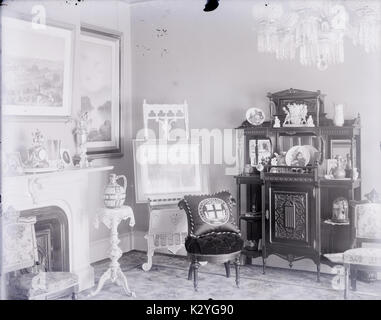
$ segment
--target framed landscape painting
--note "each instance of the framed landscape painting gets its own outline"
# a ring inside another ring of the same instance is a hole
[[[41,28],[35,28],[30,21],[8,17],[2,17],[2,57],[1,61],[2,69],[2,103],[4,115],[19,116],[70,116],[72,99],[73,34],[74,28],[70,26],[64,27],[48,24]]]
[[[81,112],[87,112],[89,117],[88,148],[88,155],[94,158],[98,157],[121,156],[121,116],[120,93],[121,69],[121,33],[108,31],[96,27],[88,26],[81,26],[80,54],[80,79],[81,101]]]

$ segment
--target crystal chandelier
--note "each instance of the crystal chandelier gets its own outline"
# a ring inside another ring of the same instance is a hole
[[[329,0],[299,0],[277,1],[257,1],[253,7],[253,14],[257,27],[257,37],[258,51],[272,53],[278,60],[293,60],[297,57],[303,66],[317,66],[319,70],[326,70],[328,65],[344,63],[344,38],[352,39],[354,45],[363,47],[366,52],[374,52],[380,48],[381,28],[381,1],[375,0]]]

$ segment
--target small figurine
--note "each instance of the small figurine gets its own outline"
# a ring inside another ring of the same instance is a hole
[[[274,123],[273,127],[276,128],[280,128],[281,127],[279,118],[276,116],[275,115]]]
[[[310,114],[307,120],[307,126],[310,127],[314,127],[315,126],[314,123],[313,119],[311,115]]]
[[[44,146],[44,138],[40,130],[38,128],[33,134],[32,132],[33,142],[33,147],[29,149],[27,166],[33,168],[45,168],[49,167],[47,152]]]
[[[76,156],[79,162],[79,167],[81,168],[85,168],[89,167],[89,163],[87,157],[87,148],[88,126],[89,120],[88,116],[88,112],[85,112],[80,114],[79,118],[77,121],[77,126],[75,130],[78,153]]]
[[[290,113],[284,106],[283,109],[286,115],[283,125],[283,126],[291,124],[291,120]]]

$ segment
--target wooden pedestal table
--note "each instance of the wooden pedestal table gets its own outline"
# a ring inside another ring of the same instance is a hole
[[[112,209],[104,208],[98,213],[96,220],[96,227],[99,228],[99,219],[108,228],[111,230],[110,237],[110,241],[111,245],[109,254],[110,254],[111,263],[108,269],[101,277],[96,290],[91,293],[91,296],[98,294],[107,280],[120,286],[122,286],[128,296],[135,297],[135,293],[130,290],[128,286],[127,279],[120,267],[118,260],[122,255],[122,251],[118,245],[120,241],[118,237],[118,233],[117,228],[121,221],[131,219],[129,224],[132,228],[135,224],[134,215],[132,209],[128,206],[123,206],[120,208]]]

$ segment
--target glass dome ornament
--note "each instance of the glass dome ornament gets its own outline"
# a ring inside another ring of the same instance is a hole
[[[343,197],[338,197],[340,198],[336,198],[333,202],[332,209],[332,216],[331,220],[334,222],[339,223],[347,223],[349,222],[348,205],[348,201],[347,199]]]

